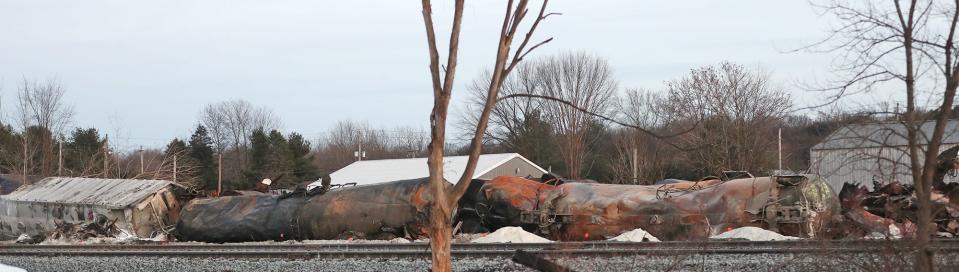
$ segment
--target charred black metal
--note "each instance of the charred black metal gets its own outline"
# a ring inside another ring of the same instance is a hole
[[[266,195],[252,195],[199,199],[190,202],[183,208],[177,226],[177,237],[181,240],[212,242],[233,242],[302,239],[334,239],[347,235],[354,238],[393,236],[407,236],[414,238],[425,235],[427,223],[427,205],[432,199],[427,187],[429,179],[415,179],[371,185],[337,188],[321,194],[310,192],[296,192],[280,196]]]

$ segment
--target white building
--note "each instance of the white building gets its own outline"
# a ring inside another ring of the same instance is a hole
[[[334,172],[330,175],[332,184],[355,183],[359,185],[373,184],[392,181],[422,178],[429,177],[427,158],[410,158],[406,159],[394,159],[357,161],[341,169]],[[486,154],[480,155],[472,179],[490,179],[503,175],[539,177],[547,171],[517,153],[503,153],[501,154]],[[469,156],[453,156],[444,158],[444,178],[450,182],[456,182],[464,171]],[[321,182],[313,182],[308,188],[319,186]]]
[[[872,189],[874,180],[882,184],[895,181],[907,184],[912,184],[909,155],[906,136],[906,127],[898,122],[878,122],[876,123],[856,124],[848,125],[837,130],[828,136],[821,142],[812,147],[810,153],[810,172],[821,175],[837,193],[844,183],[858,183]],[[950,120],[946,125],[943,141],[940,152],[959,144],[959,120]],[[920,129],[920,152],[924,154],[925,146],[929,143],[935,123],[931,121],[923,124]],[[946,182],[955,182],[957,178],[947,175]]]

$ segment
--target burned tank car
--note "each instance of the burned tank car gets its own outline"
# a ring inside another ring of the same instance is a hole
[[[262,194],[264,195],[247,195],[211,198],[195,199],[186,204],[182,209],[176,228],[176,235],[179,240],[223,243],[224,242],[235,242],[256,241],[298,239],[299,235],[295,224],[299,209],[304,205],[307,199],[302,197],[282,198],[277,196]]]
[[[555,240],[593,240],[606,239],[636,228],[642,228],[663,240],[684,240],[704,238],[734,228],[745,226],[755,226],[779,231],[787,235],[810,237],[823,231],[839,210],[838,199],[825,183],[814,176],[779,176],[741,179],[726,181],[713,180],[652,186],[568,183],[550,188],[519,179],[493,179],[484,189],[486,205],[499,208],[487,209],[483,218],[490,224],[511,224],[515,226],[533,226],[536,231]]]
[[[483,223],[482,219],[476,209],[479,202],[478,200],[480,190],[488,180],[477,179],[473,179],[470,183],[463,195],[458,201],[453,220],[455,226],[459,226],[458,232],[463,233],[486,233],[492,231]]]
[[[380,238],[384,235],[401,236],[407,234],[413,237],[425,235],[428,224],[427,205],[432,199],[428,179],[415,179],[336,189],[319,195],[301,194],[279,196],[265,195],[234,196],[193,200],[184,207],[177,225],[177,237],[181,240],[213,242],[236,242],[299,239],[329,239],[349,237],[364,238]]]
[[[485,182],[472,196],[475,201],[473,205],[478,217],[490,231],[509,226],[519,226],[528,231],[537,231],[540,226],[532,218],[534,212],[549,213],[549,211],[540,206],[541,198],[546,196],[546,193],[552,191],[556,186],[524,178],[512,176],[500,176]]]
[[[429,187],[429,178],[423,178],[344,188],[313,197],[301,209],[298,224],[303,236],[312,239],[323,239],[342,238],[346,236],[361,238],[390,238],[390,236],[409,236],[414,238],[427,235],[428,222],[428,205],[432,200],[432,192]]]

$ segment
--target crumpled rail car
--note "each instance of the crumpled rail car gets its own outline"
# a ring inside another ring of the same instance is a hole
[[[554,186],[516,177],[500,177],[488,182],[475,192],[478,196],[477,212],[484,223],[494,226],[507,225],[521,226],[556,240],[595,240],[606,239],[636,228],[643,228],[658,238],[670,240],[683,240],[703,238],[734,228],[745,226],[757,226],[794,236],[813,237],[825,231],[839,212],[839,200],[824,181],[812,175],[795,175],[738,179],[726,181],[714,180],[657,185],[625,185],[570,183]]]
[[[193,200],[183,207],[177,227],[178,238],[182,240],[214,242],[233,242],[302,239],[333,239],[346,235],[357,238],[384,235],[417,237],[426,235],[428,203],[432,200],[428,179],[415,179],[337,189],[321,194],[297,193],[279,196],[263,195],[222,197]]]
[[[915,235],[918,229],[916,222],[918,221],[918,201],[913,185],[894,182],[886,184],[876,184],[873,192],[858,184],[844,183],[839,195],[841,201],[844,218],[850,222],[844,230],[848,236],[856,236],[869,235],[875,233],[896,237],[911,237]],[[946,175],[959,169],[959,146],[955,146],[942,152],[938,155],[932,184],[931,200],[933,215],[933,222],[939,235],[955,237],[959,235],[959,183],[945,183],[943,179]]]

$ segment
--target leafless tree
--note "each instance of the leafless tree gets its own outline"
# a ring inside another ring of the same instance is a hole
[[[71,122],[74,114],[73,107],[65,103],[64,98],[65,89],[57,79],[51,79],[43,81],[36,81],[24,78],[18,89],[17,98],[17,118],[22,130],[22,160],[24,174],[36,174],[46,176],[54,173],[57,162],[54,149],[54,138],[62,133]],[[39,164],[34,166],[33,162]]]
[[[830,1],[816,4],[826,13],[839,19],[839,25],[821,42],[804,49],[840,53],[836,69],[840,77],[835,84],[817,89],[830,93],[832,102],[852,93],[869,92],[873,87],[892,82],[902,83],[907,106],[902,115],[902,123],[906,126],[911,174],[919,201],[918,243],[921,250],[917,252],[916,271],[933,271],[933,252],[928,249],[930,236],[931,208],[930,199],[933,176],[946,122],[953,106],[956,89],[959,85],[959,64],[955,47],[956,26],[959,21],[959,1],[906,0],[887,2],[863,1]],[[935,125],[928,143],[920,143],[920,128],[925,119],[935,119]],[[921,101],[928,101],[937,108],[933,116],[920,116]],[[920,89],[942,90],[924,93]]]
[[[665,156],[661,154],[677,154],[679,151],[661,143],[659,139],[648,134],[625,126],[615,132],[612,139],[615,143],[616,151],[614,155],[613,178],[612,182],[632,184],[649,184],[656,179],[665,176],[666,163],[678,156]],[[617,111],[625,121],[648,130],[660,130],[666,127],[669,113],[663,109],[665,103],[662,96],[657,93],[642,89],[627,89],[615,104]]]
[[[533,95],[550,97],[572,103],[576,107],[570,107],[565,104],[550,100],[532,99],[502,99],[493,109],[490,116],[490,127],[485,134],[486,138],[501,144],[506,144],[509,149],[529,155],[534,153],[544,145],[557,146],[572,178],[579,178],[582,173],[583,160],[588,154],[589,139],[586,138],[586,132],[592,123],[602,121],[576,108],[601,114],[609,113],[612,100],[617,84],[612,74],[612,70],[604,59],[584,53],[567,53],[527,62],[517,67],[516,71],[504,80],[500,93],[504,97],[523,95]],[[470,93],[469,108],[476,108],[484,106],[488,95],[483,84],[488,84],[490,72],[486,72],[482,77],[475,80],[469,89]],[[542,122],[549,125],[551,130],[555,130],[557,138],[555,142],[547,137],[535,137],[539,142],[530,144],[522,140],[530,133],[543,133],[543,131],[529,131],[536,128],[537,122]],[[469,115],[465,123],[467,128],[474,128],[480,115]]]
[[[200,114],[200,121],[208,130],[216,151],[223,154],[224,180],[237,180],[242,178],[241,171],[248,163],[247,152],[249,145],[249,138],[254,130],[259,129],[266,131],[277,129],[281,124],[280,120],[270,108],[256,106],[245,100],[235,99],[207,105]]]
[[[502,83],[515,66],[530,52],[551,39],[530,46],[529,42],[540,22],[550,15],[545,12],[549,0],[544,0],[538,14],[533,20],[517,49],[512,51],[511,46],[516,35],[528,12],[528,0],[508,1],[497,47],[497,54],[488,90],[487,100],[470,144],[469,158],[463,174],[450,192],[443,177],[443,157],[445,147],[446,121],[456,70],[459,45],[459,38],[464,6],[464,0],[456,0],[455,5],[446,64],[441,70],[440,59],[432,15],[431,0],[422,0],[423,16],[427,36],[434,103],[430,117],[431,131],[431,141],[427,149],[429,154],[428,161],[431,189],[434,201],[431,202],[430,216],[431,226],[430,230],[433,271],[451,271],[450,246],[452,207],[466,191],[476,166],[490,114],[497,101]]]
[[[207,105],[201,113],[200,122],[209,129],[215,148],[220,151],[230,147],[237,149],[248,145],[249,140],[249,136],[255,129],[262,129],[266,131],[277,129],[280,125],[280,121],[270,108],[262,107],[258,107],[245,100],[235,99]]]
[[[329,173],[346,166],[358,159],[355,154],[361,147],[365,155],[364,160],[373,159],[390,159],[416,157],[421,157],[429,139],[428,132],[412,127],[395,127],[391,128],[383,127],[377,128],[366,122],[361,122],[350,120],[340,120],[329,131],[322,136],[315,149],[316,154],[315,161],[321,172]]]
[[[743,66],[730,63],[723,63],[719,65],[692,70],[689,75],[683,78],[667,82],[667,93],[662,105],[672,119],[671,123],[699,123],[695,130],[679,137],[683,144],[694,148],[686,153],[695,154],[690,159],[699,162],[701,167],[708,173],[715,173],[722,170],[738,170],[759,171],[773,169],[777,160],[776,137],[776,130],[791,107],[791,99],[787,93],[770,82],[768,74],[749,71]]]
[[[523,133],[525,121],[532,115],[541,116],[543,100],[527,99],[511,99],[498,102],[492,111],[485,137],[492,141],[509,144],[509,139],[514,138]],[[492,75],[490,71],[485,71],[467,87],[468,95],[466,106],[467,114],[461,124],[467,139],[471,137],[482,112],[482,108],[486,103],[489,85]],[[500,95],[523,94],[541,94],[542,82],[537,78],[536,67],[529,62],[524,62],[516,67],[514,72],[509,75],[504,81],[500,91]]]
[[[557,131],[560,152],[567,167],[569,178],[578,179],[583,172],[583,161],[587,154],[587,144],[586,132],[593,122],[601,121],[578,109],[581,109],[603,115],[611,112],[611,103],[618,85],[614,78],[613,71],[606,60],[586,53],[568,53],[543,59],[535,64],[538,77],[542,82],[541,95],[566,101],[576,106],[570,107],[564,104],[552,102],[544,103],[545,116]]]

